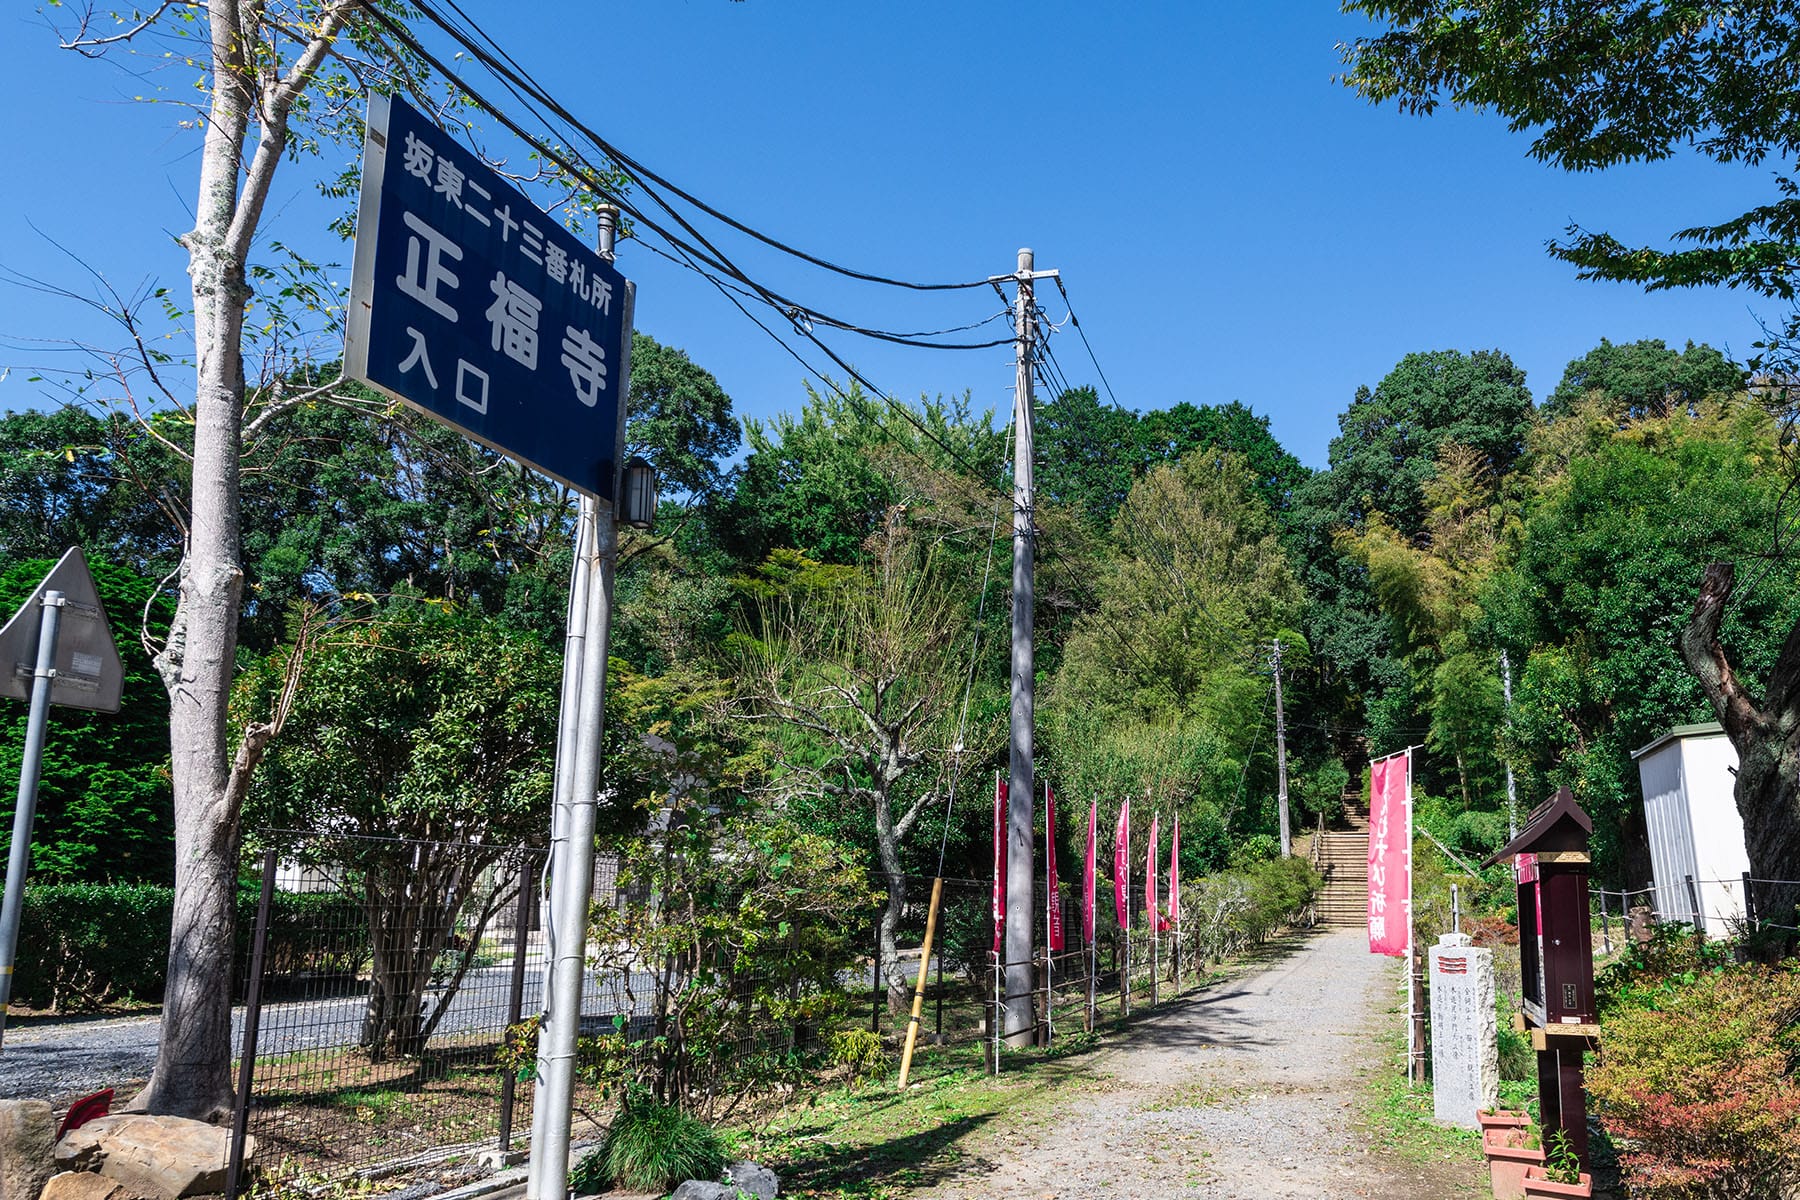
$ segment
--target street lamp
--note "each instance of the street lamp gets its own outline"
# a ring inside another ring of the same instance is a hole
[[[618,519],[621,524],[642,530],[650,530],[654,525],[658,500],[656,476],[650,464],[640,457],[634,456],[625,464],[623,475],[622,498]]]

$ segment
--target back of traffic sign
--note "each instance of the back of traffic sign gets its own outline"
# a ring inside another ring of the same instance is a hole
[[[122,692],[122,665],[92,578],[79,547],[68,550],[22,606],[0,630],[0,696],[21,700],[29,700],[38,647],[38,635],[45,593],[56,590],[64,597],[49,702],[67,707],[108,712],[119,711]]]

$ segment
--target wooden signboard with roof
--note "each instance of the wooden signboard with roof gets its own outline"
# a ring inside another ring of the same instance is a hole
[[[1540,1112],[1545,1135],[1560,1129],[1586,1168],[1589,1162],[1582,1053],[1594,1047],[1599,1031],[1595,1006],[1589,896],[1591,820],[1565,786],[1547,803],[1533,812],[1522,832],[1483,865],[1511,862],[1517,886],[1522,992],[1521,1019],[1537,1054]]]

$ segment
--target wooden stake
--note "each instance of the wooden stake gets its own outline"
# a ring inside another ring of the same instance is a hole
[[[909,1024],[907,1030],[899,1081],[900,1088],[906,1088],[920,1022],[928,970],[942,893],[942,877],[934,879],[918,976]]]

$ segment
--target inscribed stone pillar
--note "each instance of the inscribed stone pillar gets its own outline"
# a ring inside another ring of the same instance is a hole
[[[1497,1021],[1492,951],[1471,946],[1468,935],[1447,932],[1429,950],[1429,966],[1434,1114],[1438,1121],[1477,1129],[1477,1112],[1496,1103],[1498,1081]]]

